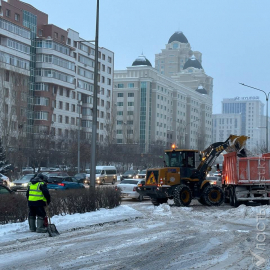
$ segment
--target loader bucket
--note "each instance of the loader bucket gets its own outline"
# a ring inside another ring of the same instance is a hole
[[[229,140],[229,145],[230,145],[226,150],[226,152],[239,152],[244,149],[247,139],[251,138],[250,137],[242,135],[243,136],[230,135]]]

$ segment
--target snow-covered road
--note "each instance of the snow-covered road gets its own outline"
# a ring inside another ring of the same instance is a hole
[[[27,223],[0,226],[0,269],[33,269],[38,270],[53,269],[127,269],[140,270],[169,269],[173,270],[184,269],[238,270],[257,269],[270,269],[269,259],[270,255],[270,235],[269,231],[270,207],[266,206],[248,207],[243,205],[237,208],[232,208],[226,205],[217,208],[201,206],[195,201],[190,207],[184,208],[175,207],[165,204],[155,208],[149,201],[140,203],[136,202],[113,209],[78,215],[58,217],[53,217],[53,221],[62,235],[50,239],[47,234],[39,234],[27,232]]]

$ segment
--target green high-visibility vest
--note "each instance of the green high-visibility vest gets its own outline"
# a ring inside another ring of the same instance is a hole
[[[38,182],[35,184],[31,184],[29,188],[29,196],[28,200],[31,201],[36,201],[43,200],[44,202],[48,202],[47,201],[42,192],[40,189],[40,185],[45,183],[43,182]]]

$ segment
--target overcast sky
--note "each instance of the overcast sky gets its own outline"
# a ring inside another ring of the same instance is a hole
[[[214,83],[213,113],[221,113],[221,100],[225,98],[258,96],[265,103],[265,95],[258,91],[239,85],[239,81],[270,93],[269,81],[270,65],[270,22],[269,18],[270,4],[269,0],[161,0],[100,0],[100,17],[99,46],[107,48],[115,53],[115,70],[124,69],[132,64],[136,57],[142,53],[149,59],[153,66],[155,65],[155,54],[160,53],[167,43],[171,35],[176,31],[182,31],[188,40],[193,50],[202,52],[202,65],[207,75],[213,77]],[[24,0],[30,4],[49,15],[49,23],[54,24],[66,30],[70,28],[79,32],[81,37],[87,40],[95,39],[96,0]]]

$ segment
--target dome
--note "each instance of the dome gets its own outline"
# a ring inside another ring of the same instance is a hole
[[[178,31],[174,33],[170,38],[168,42],[168,43],[172,43],[173,41],[177,41],[181,43],[188,43],[188,41],[184,34],[182,33],[184,32]]]
[[[183,69],[188,69],[186,68],[193,67],[199,69],[203,69],[200,63],[193,54],[184,65]]]
[[[139,57],[135,59],[135,60],[132,64],[132,66],[138,66],[142,65],[147,66],[152,66],[150,62],[144,55],[140,55]]]
[[[201,94],[208,94],[205,88],[201,85],[199,86],[197,86],[199,87],[195,90]]]

